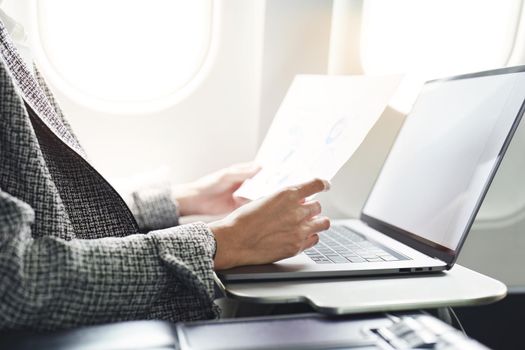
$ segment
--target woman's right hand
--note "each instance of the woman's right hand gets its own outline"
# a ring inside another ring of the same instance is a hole
[[[209,225],[215,236],[217,243],[217,249],[214,261],[216,271],[238,266],[270,263],[293,256],[315,245],[319,239],[318,233],[329,228],[330,222],[328,218],[320,216],[321,207],[318,201],[306,201],[307,197],[319,192],[329,190],[329,184],[325,181],[316,179],[298,186],[290,187],[270,196],[249,203],[234,211],[224,219],[214,222]]]

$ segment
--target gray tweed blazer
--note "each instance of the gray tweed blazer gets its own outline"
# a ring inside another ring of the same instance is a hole
[[[46,330],[133,319],[195,320],[216,317],[217,310],[213,303],[213,257],[216,247],[212,232],[204,223],[177,226],[176,205],[168,192],[159,188],[133,193],[133,203],[128,207],[117,193],[91,165],[41,76],[28,69],[18,54],[0,20],[0,329],[39,329]]]

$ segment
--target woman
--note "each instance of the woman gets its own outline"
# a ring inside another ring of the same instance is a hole
[[[4,13],[0,12],[0,323],[0,329],[52,329],[123,320],[140,319],[192,320],[216,317],[218,311],[213,302],[213,271],[241,265],[268,263],[294,255],[316,244],[319,232],[329,228],[329,219],[319,216],[321,208],[318,202],[304,199],[328,188],[326,181],[314,180],[242,206],[232,195],[244,180],[254,175],[257,169],[247,166],[231,167],[190,184],[137,191],[131,194],[128,205],[89,163],[84,152],[37,69],[29,68],[27,55],[20,55],[8,32],[20,30]],[[214,214],[231,212],[226,218],[209,224],[199,223],[178,226],[178,214]]]

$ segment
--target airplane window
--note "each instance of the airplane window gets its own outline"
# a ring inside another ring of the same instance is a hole
[[[212,26],[212,0],[149,0],[46,0],[37,2],[39,40],[43,58],[46,62],[53,83],[62,85],[61,91],[71,95],[76,101],[108,112],[123,113],[143,112],[175,103],[174,97],[186,88],[199,72],[207,56],[210,46]]]
[[[423,82],[429,79],[505,66],[511,53],[517,29],[522,0],[489,0],[485,1],[473,0],[429,0],[425,1],[415,0],[381,1],[365,0],[363,7],[361,47],[361,59],[364,71],[368,74],[400,73],[408,74],[392,104],[394,108],[404,112],[409,110]]]

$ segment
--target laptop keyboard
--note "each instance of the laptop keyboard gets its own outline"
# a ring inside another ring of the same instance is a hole
[[[380,262],[405,260],[409,259],[394,251],[368,239],[345,226],[333,226],[328,230],[321,233],[319,243],[315,246],[304,251],[307,256],[315,262],[319,264],[346,263]]]

